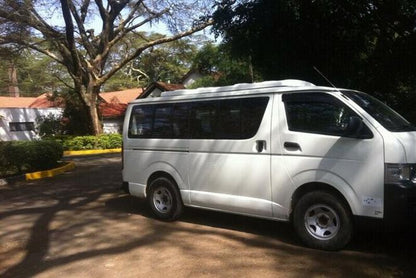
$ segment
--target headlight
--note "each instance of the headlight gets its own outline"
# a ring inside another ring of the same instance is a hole
[[[385,182],[388,183],[399,183],[403,185],[410,185],[410,183],[414,185],[416,184],[416,165],[414,164],[386,164],[385,178]]]

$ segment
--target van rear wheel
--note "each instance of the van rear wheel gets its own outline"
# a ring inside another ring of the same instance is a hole
[[[309,247],[325,250],[338,250],[344,247],[350,240],[352,236],[353,226],[351,214],[345,204],[335,196],[325,191],[315,191],[306,194],[300,198],[295,207],[293,217],[294,228],[302,241]]]
[[[147,198],[150,206],[154,215],[161,220],[172,221],[178,218],[181,214],[183,210],[183,206],[181,198],[179,191],[174,183],[169,179],[165,177],[159,177],[152,181],[150,185]]]

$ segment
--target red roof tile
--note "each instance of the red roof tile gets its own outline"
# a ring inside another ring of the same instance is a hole
[[[0,97],[0,107],[3,108],[43,108],[62,107],[64,106],[62,102],[63,101],[54,101],[50,100],[50,94],[46,93],[36,97]]]
[[[121,103],[126,104],[135,99],[141,94],[143,90],[140,88],[134,88],[136,89],[131,89],[119,91],[109,92],[103,92],[99,94],[102,99],[107,103]]]
[[[51,95],[48,93],[44,93],[36,98],[36,100],[28,107],[33,108],[45,108],[60,107],[64,107],[64,104],[62,100],[51,100]]]
[[[0,97],[0,108],[26,108],[30,106],[36,99],[37,98],[31,97]]]
[[[105,118],[115,118],[124,116],[127,106],[127,104],[121,103],[105,103],[103,102],[99,104],[99,109],[102,117]]]

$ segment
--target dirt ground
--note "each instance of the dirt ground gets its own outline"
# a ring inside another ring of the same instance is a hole
[[[119,190],[121,183],[121,161],[119,155],[101,156],[76,159],[77,168],[72,171],[50,179],[0,186],[0,277],[202,277],[416,277],[416,235],[414,231],[397,231],[393,233],[386,233],[379,230],[360,231],[349,246],[341,252],[323,252],[302,247],[289,224],[188,208],[178,222],[166,223],[152,218],[149,209],[144,201],[129,196]]]

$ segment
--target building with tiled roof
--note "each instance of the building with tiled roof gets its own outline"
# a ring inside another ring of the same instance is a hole
[[[140,88],[133,89],[129,89],[120,91],[108,92],[103,92],[99,94],[101,101],[99,105],[99,111],[102,118],[103,125],[103,129],[104,133],[121,133],[124,117],[125,112],[127,108],[127,104],[131,101],[135,99],[144,91]]]
[[[62,115],[63,109],[63,105],[56,101],[52,101],[49,94],[45,93],[37,97],[0,97],[0,141],[21,140],[31,140],[40,138],[36,130],[37,123],[42,117],[46,117],[52,115],[59,117]]]
[[[175,84],[162,82],[158,81],[159,82],[154,82],[146,88],[143,92],[138,98],[157,97],[159,97],[162,92],[168,91],[172,91],[181,89],[185,89],[184,85],[182,84]]]
[[[51,100],[51,93],[45,93],[37,97],[8,97],[0,96],[0,108],[51,108],[58,107],[62,108],[64,106],[63,101],[55,100]]]
[[[0,108],[26,108],[30,106],[36,99],[35,97],[10,97],[0,96]]]
[[[32,108],[47,108],[58,107],[63,108],[65,105],[63,99],[52,99],[52,95],[49,93],[45,93],[41,95],[37,97],[36,97],[35,101],[30,104],[29,107]]]
[[[29,140],[39,137],[36,133],[36,119],[42,116],[46,116],[51,113],[55,115],[62,115],[64,105],[63,101],[52,100],[50,94],[46,93],[36,97],[0,97],[0,140]],[[124,116],[128,103],[137,98],[154,97],[160,96],[161,92],[170,91],[186,88],[181,84],[173,84],[158,81],[153,83],[144,90],[140,88],[109,92],[103,92],[99,94],[100,100],[99,111],[103,124],[103,129],[105,133],[110,133],[121,132]]]
[[[135,88],[133,89],[129,89],[120,91],[108,92],[103,92],[98,95],[107,103],[122,103],[126,104],[131,101],[137,98],[143,91],[143,89],[139,88]]]

